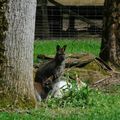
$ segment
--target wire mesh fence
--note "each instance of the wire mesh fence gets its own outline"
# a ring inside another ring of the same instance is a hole
[[[85,53],[83,52],[91,53],[97,56],[99,54],[100,44],[100,39],[102,31],[103,7],[104,9],[103,4],[104,0],[96,0],[98,1],[92,0],[65,0],[38,0],[36,12],[36,19],[35,36],[35,40],[40,40],[40,43],[35,44],[35,54],[47,54],[54,55],[55,53],[55,48],[57,44],[61,45],[62,47],[65,43],[66,44],[68,45],[66,53]],[[43,40],[50,40],[49,42]],[[51,42],[51,40],[55,40]],[[93,40],[94,38],[94,41],[90,41]]]
[[[76,39],[78,39],[82,37],[96,36],[100,36],[102,31],[102,27],[103,9],[103,0],[99,1],[100,0],[94,1],[96,0],[87,0],[89,1],[83,0],[60,0],[38,0],[36,15],[36,24],[35,35],[35,39],[40,39],[67,38],[72,37]]]

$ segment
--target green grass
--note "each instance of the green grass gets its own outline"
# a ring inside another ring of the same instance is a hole
[[[38,54],[53,55],[55,54],[56,50],[56,45],[58,44],[62,46],[66,44],[67,46],[66,53],[90,53],[96,56],[100,55],[99,54],[100,48],[100,39],[86,39],[88,40],[84,39],[76,40],[73,39],[69,40],[65,39],[63,40],[49,40],[39,41],[35,41],[34,49],[34,53],[35,61],[36,63],[36,57]]]
[[[0,120],[120,120],[120,86],[117,86],[117,90],[112,93],[98,92],[100,91],[91,90],[89,91],[88,100],[88,104],[87,104],[83,106],[79,106],[73,107],[67,106],[63,107],[57,106],[57,104],[56,102],[56,106],[52,107],[50,107],[46,104],[42,105],[41,106],[38,110],[32,110],[28,112],[24,113],[8,113],[4,112],[0,113]],[[116,86],[115,87],[116,89]]]
[[[102,92],[89,89],[86,89],[89,91],[82,91],[82,92],[81,96],[78,91],[73,91],[73,93],[71,99],[69,95],[65,100],[52,99],[45,102],[40,103],[40,107],[36,110],[31,110],[27,112],[20,112],[22,113],[16,112],[10,112],[12,113],[5,112],[1,112],[0,115],[0,120],[120,120],[120,86],[112,86],[108,91],[110,92]],[[62,45],[67,44],[67,53],[79,53],[84,52],[91,53],[97,56],[98,56],[100,47],[100,40],[90,40],[92,39],[87,40],[81,39],[83,40],[71,40],[73,41],[68,40],[64,40],[54,41],[55,40],[49,41],[36,41],[35,44],[35,50],[34,52],[35,56],[39,54],[52,55],[56,54],[55,53],[55,48],[57,44],[58,44]],[[78,100],[77,102],[75,101]]]

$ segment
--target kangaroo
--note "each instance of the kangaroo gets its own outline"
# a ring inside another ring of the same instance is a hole
[[[65,45],[61,48],[58,44],[56,47],[56,54],[54,58],[52,60],[45,64],[37,70],[35,77],[35,83],[39,83],[40,86],[39,93],[42,99],[44,99],[48,96],[47,95],[52,88],[52,83],[59,78],[60,78],[64,71],[65,65],[65,51],[67,46]]]

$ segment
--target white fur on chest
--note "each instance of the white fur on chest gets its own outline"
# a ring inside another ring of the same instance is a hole
[[[63,80],[59,81],[53,84],[53,88],[51,92],[51,96],[58,98],[62,98],[63,97],[65,92],[69,90],[69,86],[67,82]]]

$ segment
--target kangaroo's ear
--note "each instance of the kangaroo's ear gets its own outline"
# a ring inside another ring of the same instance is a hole
[[[56,48],[57,51],[61,50],[60,49],[60,45],[57,45]]]
[[[63,48],[65,52],[67,45],[64,45]]]

